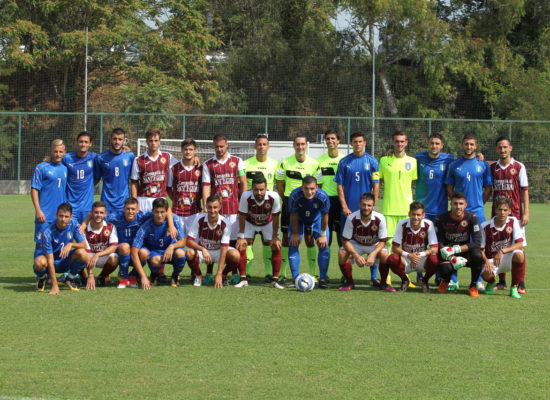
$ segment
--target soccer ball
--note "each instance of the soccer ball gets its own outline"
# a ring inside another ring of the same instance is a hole
[[[312,291],[315,285],[315,281],[314,279],[310,274],[306,273],[302,273],[296,278],[295,283],[297,290],[304,292],[308,292]]]

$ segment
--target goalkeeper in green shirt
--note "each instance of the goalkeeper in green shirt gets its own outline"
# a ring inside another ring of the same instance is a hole
[[[382,214],[385,216],[388,236],[388,245],[391,249],[391,238],[393,238],[397,225],[400,220],[408,218],[409,207],[413,200],[412,185],[417,179],[417,160],[413,157],[407,156],[405,151],[408,144],[407,136],[404,131],[397,131],[392,136],[393,155],[389,156],[385,156],[381,158],[379,166],[380,179],[384,184],[384,190],[382,206]]]
[[[257,134],[255,141],[255,145],[256,155],[244,161],[245,168],[248,187],[252,189],[252,180],[257,176],[263,175],[267,183],[267,190],[277,190],[274,185],[276,171],[278,162],[267,156],[269,148],[269,142],[267,134]],[[271,272],[272,268],[271,263],[271,247],[268,245],[263,245],[262,250],[262,256],[264,261],[266,282],[271,282],[272,277]],[[247,260],[247,271],[250,271],[250,267],[254,257],[253,254],[252,246],[247,246],[246,250]]]
[[[294,138],[293,145],[295,154],[282,160],[278,166],[275,179],[277,187],[277,191],[282,199],[281,220],[282,244],[281,255],[282,253],[281,278],[285,277],[288,264],[288,247],[289,243],[288,232],[288,228],[290,221],[288,198],[291,192],[295,189],[302,186],[302,179],[309,175],[313,176],[320,182],[322,177],[319,171],[319,165],[317,161],[306,154],[308,146],[307,137],[303,134],[299,134]],[[306,241],[308,259],[310,270],[316,266],[316,259],[315,242],[311,235],[306,235]],[[307,239],[308,237],[312,240]]]
[[[339,248],[342,246],[341,233],[341,222],[342,208],[338,196],[337,184],[334,180],[340,160],[345,156],[339,152],[338,147],[340,143],[339,133],[335,129],[331,129],[325,132],[324,137],[328,152],[324,154],[318,159],[319,167],[322,177],[319,186],[330,196],[330,206],[328,227],[329,231],[328,243],[329,249],[332,242],[333,233],[335,232]],[[314,275],[315,270],[312,271],[309,274]]]

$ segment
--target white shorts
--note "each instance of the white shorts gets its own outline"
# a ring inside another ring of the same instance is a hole
[[[230,224],[230,241],[234,241],[237,240],[239,228],[238,214],[232,214],[230,215],[223,215],[228,221]]]
[[[400,257],[405,260],[405,273],[408,274],[412,272],[418,272],[422,273],[426,272],[424,266],[427,259],[427,256],[422,256],[420,261],[417,265],[415,269],[411,268],[411,260],[405,257]]]
[[[212,259],[213,263],[219,263],[220,254],[221,252],[221,247],[220,249],[214,250],[208,250],[209,253]],[[202,251],[197,251],[199,258],[199,264],[205,264],[204,257]],[[229,252],[229,250],[233,250],[234,248],[230,246],[227,248]]]
[[[263,226],[257,226],[252,224],[248,221],[245,221],[245,225],[244,236],[247,239],[253,239],[256,233],[260,233],[264,241],[270,241],[273,236],[273,226],[272,221]],[[279,233],[276,234],[279,236]]]
[[[353,246],[355,251],[360,255],[364,257],[371,253],[376,247],[376,245],[367,246],[359,244],[359,243],[353,240],[349,240],[349,241]],[[355,260],[352,256],[349,261],[353,264],[355,263]],[[386,251],[387,252],[386,248],[384,248],[380,251],[382,252]],[[380,261],[378,257],[377,256],[376,261],[376,263]],[[341,249],[345,249],[342,245]]]
[[[144,212],[151,211],[152,211],[154,199],[155,200],[158,198],[146,197],[138,197],[138,202],[139,210]]]
[[[187,237],[192,226],[195,220],[198,216],[200,214],[192,214],[194,215],[184,216],[178,216],[179,219],[183,226],[183,230],[186,237]]]
[[[499,274],[501,273],[510,272],[512,267],[512,260],[513,256],[516,252],[520,252],[523,250],[515,250],[511,253],[507,253],[503,255],[500,265],[497,267],[493,264],[493,268],[492,272],[495,277]],[[494,263],[494,259],[490,259],[491,264],[492,263]]]
[[[523,237],[523,241],[522,243],[523,247],[526,247],[527,245],[525,229],[525,227],[520,225],[521,229],[522,237]]]
[[[103,268],[107,262],[107,261],[118,262],[118,257],[116,253],[110,253],[112,254],[101,256],[99,257],[95,266],[97,268]],[[90,257],[92,257],[96,254],[92,252],[93,253],[89,253]]]

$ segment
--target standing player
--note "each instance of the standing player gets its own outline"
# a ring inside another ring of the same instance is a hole
[[[341,291],[348,291],[354,289],[354,282],[352,274],[352,263],[356,263],[359,267],[370,266],[374,265],[377,261],[380,262],[382,270],[387,260],[388,252],[386,248],[387,236],[386,225],[384,216],[374,210],[375,200],[375,196],[370,193],[365,193],[359,197],[359,210],[353,212],[346,219],[342,235],[343,245],[338,254],[338,260],[341,271],[345,278],[345,283],[338,289]],[[386,283],[380,285],[383,290],[387,290]],[[367,255],[366,259],[363,255]]]
[[[281,244],[278,231],[279,227],[280,199],[278,194],[273,191],[267,190],[267,183],[265,178],[262,174],[254,177],[251,185],[252,189],[245,192],[240,200],[239,209],[239,232],[236,247],[240,252],[239,271],[240,269],[241,281],[234,287],[242,287],[248,285],[246,273],[247,263],[246,251],[253,245],[255,235],[260,232],[264,247],[271,246],[271,265],[272,287],[279,289],[284,289],[278,282],[281,266]]]
[[[510,292],[510,296],[514,298],[521,298],[519,291],[519,283],[524,281],[525,269],[525,258],[523,248],[523,234],[519,223],[517,219],[511,215],[511,210],[512,202],[510,198],[500,197],[495,200],[496,216],[489,221],[484,222],[481,226],[482,239],[481,246],[484,251],[482,254],[484,262],[483,278],[488,282],[485,294],[492,294],[495,286],[495,278],[498,274],[511,271],[512,273],[512,284]]]
[[[319,288],[324,289],[328,289],[327,273],[329,265],[329,254],[327,237],[328,216],[330,208],[330,201],[328,196],[323,190],[318,188],[317,180],[312,176],[307,176],[303,179],[302,186],[293,190],[290,195],[288,203],[289,205],[290,221],[289,230],[290,237],[289,244],[289,263],[292,274],[293,282],[288,287],[295,287],[295,280],[299,274],[300,262],[299,246],[302,238],[305,234],[305,242],[308,249],[308,255],[314,250],[314,239],[317,244],[318,249],[319,281]]]
[[[493,182],[489,165],[486,161],[479,161],[476,155],[476,151],[478,144],[475,135],[471,134],[465,134],[462,141],[463,156],[450,165],[445,182],[447,186],[447,192],[449,199],[456,192],[460,192],[465,194],[467,202],[467,210],[472,212],[477,215],[478,222],[482,224],[485,220],[484,209],[484,204],[488,199],[490,195]],[[452,285],[448,286],[452,290],[458,289],[458,282],[455,274],[453,274]],[[479,290],[484,290],[484,286],[480,279],[477,286]]]
[[[482,255],[480,250],[481,246],[481,234],[477,216],[473,213],[467,210],[467,202],[466,197],[463,193],[455,192],[451,197],[451,211],[443,214],[437,217],[435,225],[440,248],[440,272],[443,280],[439,286],[438,291],[442,293],[446,292],[451,278],[452,273],[465,266],[471,268],[471,281],[468,294],[472,297],[479,297],[478,289],[476,285],[480,277],[483,261]]]
[[[150,284],[156,285],[158,282],[159,272],[163,263],[172,263],[174,268],[171,280],[171,286],[175,287],[179,286],[179,275],[183,269],[186,261],[184,249],[186,242],[182,227],[178,218],[174,215],[172,218],[178,234],[176,239],[173,239],[168,229],[169,225],[166,219],[170,218],[168,201],[163,198],[158,198],[153,201],[153,218],[145,222],[139,229],[132,244],[131,253],[132,263],[140,276],[143,289],[149,289]],[[151,280],[149,281],[146,276],[142,265],[146,260],[151,270]]]
[[[161,135],[160,130],[156,129],[149,129],[146,134],[147,149],[145,153],[136,158],[133,163],[131,174],[131,197],[138,197],[139,206],[140,210],[145,211],[151,210],[153,201],[158,198],[165,198],[167,195],[167,190],[168,172],[170,167],[178,162],[171,154],[160,151]]]
[[[345,156],[339,152],[338,146],[340,143],[340,137],[336,130],[332,129],[325,132],[324,137],[328,152],[322,155],[318,160],[322,178],[319,185],[330,198],[330,207],[328,227],[329,231],[328,242],[329,249],[332,242],[333,233],[335,233],[339,247],[342,245],[341,234],[341,220],[342,208],[338,196],[337,184],[334,179],[337,171],[339,162]]]
[[[206,200],[212,195],[218,196],[221,201],[221,208],[220,212],[227,220],[229,224],[231,246],[235,246],[238,228],[238,220],[239,198],[247,189],[245,167],[241,158],[231,155],[227,152],[228,146],[226,135],[220,134],[214,135],[213,142],[215,156],[206,161],[203,166],[203,203],[206,204]],[[213,270],[213,266],[209,264],[207,268],[207,272],[204,283],[212,283],[211,275]],[[238,283],[239,277],[237,271],[233,271],[233,283]]]
[[[433,222],[425,218],[425,207],[423,202],[415,201],[410,204],[409,211],[409,218],[399,221],[395,233],[392,243],[392,253],[389,257],[386,264],[381,264],[380,269],[382,282],[385,282],[388,273],[390,269],[402,279],[401,291],[406,291],[409,285],[407,274],[415,271],[417,272],[426,273],[421,283],[422,289],[424,293],[429,293],[428,281],[436,271],[439,265],[437,256],[438,248],[438,241]],[[390,292],[395,291],[390,285],[384,285],[383,289]]]
[[[99,201],[92,204],[92,219],[87,225],[85,232],[87,242],[90,253],[89,258],[86,264],[88,275],[86,287],[88,289],[94,290],[96,285],[94,278],[93,270],[95,267],[103,269],[97,279],[97,286],[102,287],[106,286],[106,280],[109,276],[116,268],[118,264],[118,258],[116,252],[118,244],[118,239],[116,227],[112,224],[105,221],[106,211],[106,206],[104,202]]]
[[[267,156],[269,148],[269,142],[267,134],[257,134],[255,141],[255,145],[256,155],[244,161],[247,180],[247,188],[252,188],[252,180],[259,175],[264,176],[267,183],[267,190],[274,190],[274,181],[277,168],[277,161]],[[262,256],[264,261],[266,281],[271,282],[271,265],[270,261],[271,255],[271,247],[265,244],[262,248]],[[249,269],[253,259],[253,255],[252,246],[247,246],[246,250],[247,256],[247,269]]]
[[[373,193],[375,203],[379,194],[379,166],[377,160],[365,152],[366,140],[365,135],[360,132],[356,132],[351,135],[350,139],[353,152],[345,157],[340,161],[336,175],[334,180],[337,184],[338,197],[342,208],[342,212],[341,221],[345,221],[347,217],[354,212],[359,210],[360,198],[365,193]],[[377,269],[375,265],[371,263],[371,285],[375,286],[379,286],[380,282],[377,278]]]
[[[57,220],[57,207],[66,201],[67,168],[62,164],[62,160],[65,154],[65,145],[61,139],[55,139],[51,145],[51,161],[47,162],[42,162],[35,167],[32,178],[31,191],[31,197],[33,205],[35,209],[35,223],[34,240],[36,244],[35,255],[35,259],[40,253],[40,248],[42,244],[42,231]]]
[[[237,267],[240,258],[237,250],[229,246],[230,242],[230,227],[227,219],[220,214],[221,206],[221,201],[219,197],[212,195],[205,202],[206,212],[199,215],[195,220],[188,237],[188,254],[189,264],[196,276],[195,281],[195,286],[201,286],[201,274],[199,265],[203,263],[209,264],[218,263],[218,268],[214,283],[214,288],[221,288],[229,285],[227,278],[227,273],[230,269],[232,271]]]
[[[322,177],[318,170],[318,162],[307,154],[308,143],[307,138],[304,134],[299,134],[294,138],[293,145],[295,154],[284,159],[280,163],[277,169],[276,178],[277,191],[282,201],[281,225],[282,239],[282,264],[281,268],[283,280],[286,275],[286,271],[289,261],[289,240],[288,231],[290,220],[289,203],[288,199],[292,191],[297,188],[301,187],[303,179],[308,176],[313,176],[320,181]],[[315,275],[316,256],[314,247],[308,247],[307,257],[310,271],[314,271],[311,275]]]
[[[41,237],[41,246],[39,252],[35,252],[34,269],[37,279],[36,291],[44,291],[46,282],[49,274],[52,286],[50,294],[58,294],[59,290],[56,273],[68,273],[65,283],[73,292],[79,290],[74,281],[78,273],[84,266],[88,259],[88,255],[86,251],[87,244],[84,235],[79,232],[78,226],[78,222],[72,218],[72,208],[70,204],[65,202],[61,204],[57,207],[56,218],[55,222],[45,228]],[[52,160],[56,158],[52,153]]]
[[[168,180],[168,193],[172,201],[172,213],[178,216],[182,224],[186,237],[196,217],[201,211],[202,173],[202,167],[196,163],[196,143],[192,138],[188,138],[181,142],[182,156],[182,160],[171,167],[169,171]]]
[[[392,136],[393,155],[382,157],[380,161],[380,180],[384,182],[384,196],[382,206],[382,213],[385,216],[390,244],[397,225],[400,220],[407,218],[410,203],[413,201],[412,188],[412,184],[416,182],[417,178],[417,166],[416,159],[407,155],[405,151],[408,144],[407,136],[404,131],[397,131]]]
[[[496,151],[499,156],[499,160],[491,165],[491,171],[493,179],[493,199],[492,216],[496,216],[496,199],[503,196],[511,200],[511,215],[519,221],[523,236],[523,246],[526,246],[525,226],[529,223],[529,203],[528,180],[525,166],[511,157],[511,153],[513,149],[509,139],[505,137],[501,137],[496,140]],[[499,274],[499,283],[495,286],[495,290],[506,288],[505,273]],[[525,293],[525,284],[522,279],[519,283],[518,289],[519,293]]]
[[[125,152],[123,148],[125,141],[125,131],[120,128],[116,128],[111,132],[110,143],[110,148],[104,151],[97,156],[94,162],[94,173],[97,185],[99,179],[103,179],[101,199],[106,205],[108,214],[122,211],[124,205],[124,201],[130,196],[129,187],[129,180],[130,174],[135,157],[133,152]]]
[[[94,161],[97,155],[88,151],[92,144],[92,140],[90,134],[86,132],[80,132],[77,137],[76,141],[77,151],[68,153],[64,157],[62,162],[66,166],[68,171],[67,180],[67,200],[71,205],[73,209],[73,216],[80,224],[90,211],[94,200]]]

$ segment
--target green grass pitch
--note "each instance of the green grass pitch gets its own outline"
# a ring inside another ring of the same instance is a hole
[[[340,276],[333,247],[329,276],[333,278],[330,290],[303,293],[271,289],[263,281],[264,270],[259,246],[255,248],[258,260],[252,267],[253,285],[240,290],[232,287],[215,290],[211,287],[194,288],[186,279],[182,288],[156,287],[147,292],[135,289],[100,288],[94,292],[61,290],[59,297],[34,292],[34,276],[31,269],[33,250],[33,212],[30,197],[0,196],[0,328],[0,399],[261,399],[472,398],[541,399],[550,397],[550,285],[547,278],[550,206],[537,204],[531,206],[531,222],[528,227],[526,294],[518,301],[503,293],[471,299],[463,288],[456,294],[422,294],[419,288],[392,295],[366,286],[368,274],[363,270],[353,272],[359,278],[357,290],[345,293],[338,292],[336,282]],[[462,284],[470,281],[467,268],[458,275]]]

